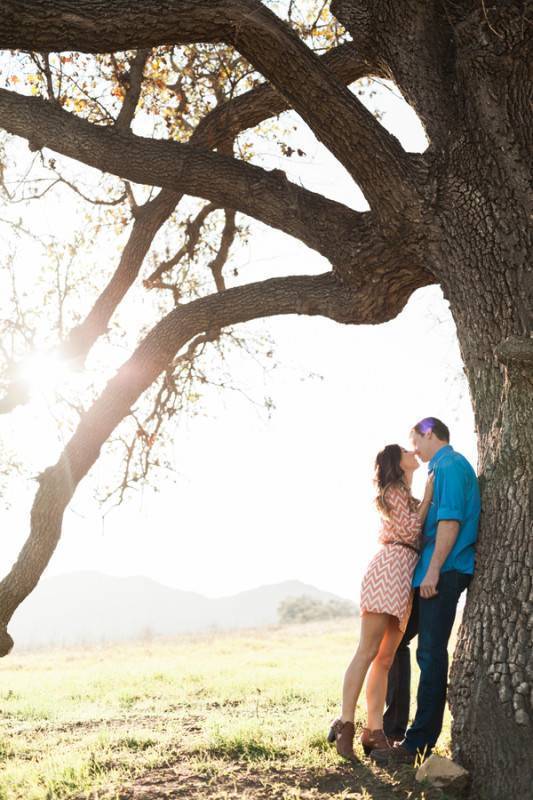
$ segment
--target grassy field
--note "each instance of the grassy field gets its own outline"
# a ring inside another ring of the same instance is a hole
[[[405,767],[393,775],[373,767],[358,748],[359,762],[353,766],[340,761],[325,739],[330,720],[337,714],[341,678],[358,636],[354,621],[339,621],[225,634],[216,634],[98,648],[12,654],[0,662],[0,800],[39,800],[57,798],[147,798],[176,798],[314,800],[431,800],[444,797],[440,792],[415,786],[412,769]],[[445,730],[439,752],[446,754],[447,734]]]

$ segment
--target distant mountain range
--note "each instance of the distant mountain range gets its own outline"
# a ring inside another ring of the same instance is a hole
[[[341,598],[298,581],[290,581],[264,586],[228,597],[211,599],[198,594],[166,587],[146,577],[117,578],[93,572],[79,572],[43,580],[17,611],[9,627],[17,647],[31,648],[49,645],[63,645],[97,643],[163,636],[212,629],[229,629],[264,626],[278,623],[278,605],[283,599],[304,595],[325,602]]]

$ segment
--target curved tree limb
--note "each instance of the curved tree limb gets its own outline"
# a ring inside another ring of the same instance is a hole
[[[289,103],[271,84],[265,83],[216,107],[200,121],[196,133],[201,134],[206,146],[215,147],[222,139],[235,137],[244,130],[254,127],[270,117],[275,116],[289,109]],[[321,62],[334,74],[337,79],[347,85],[364,77],[373,76],[385,78],[390,76],[375,59],[364,56],[354,48],[353,43],[347,42],[327,52],[320,57]]]
[[[79,483],[98,458],[102,446],[141,395],[189,341],[200,334],[263,317],[286,314],[321,315],[345,324],[366,324],[379,323],[395,317],[404,306],[412,290],[398,291],[395,283],[383,281],[380,294],[375,292],[373,281],[369,280],[365,289],[358,292],[344,286],[331,272],[316,276],[293,276],[277,278],[233,288],[198,299],[186,305],[177,307],[160,321],[147,335],[130,358],[110,381],[100,396],[82,417],[78,427],[55,465],[45,470],[38,478],[39,485],[31,513],[31,532],[10,572],[0,583],[0,655],[7,655],[13,643],[6,628],[15,610],[37,584],[57,545],[61,532],[63,514]]]
[[[165,222],[181,200],[182,194],[163,189],[156,198],[140,208],[136,214],[130,237],[124,249],[118,267],[85,319],[72,330],[61,349],[67,358],[83,361],[97,338],[105,333],[113,313],[137,277],[145,256],[156,233]],[[225,148],[226,144],[242,131],[255,126],[272,115],[280,113],[288,108],[287,101],[268,84],[264,84],[215,108],[201,120],[189,143],[212,148],[217,147]],[[351,43],[346,43],[324,54],[321,58],[340,80],[349,83],[367,74],[379,74],[378,68],[356,54]],[[131,122],[140,90],[140,83],[148,51],[139,51],[132,66],[129,89],[115,125],[119,128],[127,128]],[[28,395],[17,382],[12,382],[0,402],[0,413],[7,413],[27,401]],[[155,272],[147,281],[156,279]]]
[[[233,208],[294,236],[329,259],[333,259],[340,241],[350,229],[360,226],[366,228],[365,214],[358,213],[341,204],[289,182],[284,173],[277,170],[267,171],[259,167],[188,144],[143,138],[111,127],[98,126],[81,119],[39,98],[22,96],[0,88],[0,125],[8,132],[28,139],[30,148],[37,149],[46,147],[95,168],[141,184],[154,185],[204,198],[222,207]]]
[[[331,246],[328,250],[330,258],[339,241],[352,242],[372,229],[367,215],[354,212],[346,207],[289,183],[281,172],[269,173],[220,155],[192,149],[190,145],[142,140],[128,132],[120,133],[111,128],[94,126],[38,98],[26,98],[0,89],[0,117],[13,132],[30,135],[39,129],[43,133],[46,117],[52,121],[45,135],[53,131],[53,141],[47,140],[47,144],[62,148],[62,153],[80,159],[78,148],[85,134],[95,134],[98,142],[103,133],[112,142],[116,156],[124,163],[129,162],[132,155],[131,144],[166,145],[169,158],[166,163],[157,158],[164,188],[156,198],[137,210],[130,238],[123,252],[117,269],[84,321],[73,329],[62,349],[66,357],[82,360],[87,354],[95,340],[106,331],[111,315],[136,278],[155,234],[174,210],[182,195],[177,192],[172,172],[187,186],[179,159],[175,160],[172,154],[180,150],[184,155],[197,152],[202,158],[225,159],[227,163],[244,168],[244,180],[235,185],[231,170],[226,176],[230,195],[217,195],[219,206],[233,207],[235,203],[234,191],[244,199],[243,209],[251,210],[250,200],[258,213],[268,211],[268,184],[272,187],[282,203],[275,212],[283,230],[302,233],[303,241],[312,246],[329,241]],[[16,381],[10,385],[0,403],[0,413],[7,413],[27,400],[27,395]],[[100,145],[95,146],[87,139],[85,146],[93,157],[85,162],[102,169],[106,169],[98,155]],[[202,167],[204,184],[218,190],[209,167]],[[151,180],[149,156],[139,153],[138,162],[146,168],[145,180]],[[22,113],[10,114],[10,101],[14,102]],[[204,134],[200,129],[193,139],[202,141]],[[216,142],[219,147],[225,144],[219,132]],[[255,176],[266,177],[266,182],[255,183]],[[308,209],[302,198],[311,200],[312,205]],[[245,177],[252,174],[254,184]],[[141,176],[127,175],[137,181]],[[304,215],[298,223],[298,212]],[[268,214],[263,221],[274,218]],[[65,136],[65,130],[70,130],[70,136]],[[59,117],[52,113],[59,110]],[[72,123],[74,128],[66,128]]]
[[[153,237],[181,199],[181,195],[164,189],[156,199],[142,208],[134,223],[131,235],[116,272],[84,322],[75,328],[65,344],[64,351],[71,357],[84,358],[97,337],[104,333],[114,310],[137,276],[144,257],[150,246],[149,237]],[[264,84],[230,100],[214,109],[200,121],[190,140],[191,144],[212,148],[222,147],[244,130],[254,127],[271,116],[279,114],[288,109],[288,103],[270,84]],[[321,59],[343,83],[350,83],[371,74],[384,76],[378,66],[363,58],[355,52],[352,43],[346,43],[325,53]],[[147,278],[148,282],[159,279],[165,264]],[[138,53],[137,74],[144,63]],[[207,207],[201,213],[202,221],[206,212]],[[133,108],[133,100],[127,108]],[[123,114],[125,102],[119,115]]]
[[[137,276],[144,257],[150,246],[150,240],[172,212],[181,199],[182,195],[164,190],[156,198],[141,208],[136,216],[130,237],[115,273],[95,304],[85,321],[75,328],[64,346],[64,351],[69,357],[84,358],[97,338],[104,333],[114,310]],[[288,108],[286,101],[267,83],[214,108],[201,122],[190,139],[191,144],[212,148],[222,146],[242,131],[255,126],[269,117],[282,112]],[[324,54],[321,58],[340,80],[349,83],[367,74],[379,74],[379,70],[356,54],[351,43],[346,43]],[[138,98],[143,69],[146,62],[147,51],[139,51],[132,66],[129,90],[115,124],[117,128],[125,128],[129,126]],[[18,402],[13,395],[13,399],[1,404],[0,413],[11,410]],[[148,281],[155,280],[158,274],[149,275]]]
[[[161,44],[186,44],[196,42],[224,42],[234,45],[257,70],[269,80],[306,122],[316,135],[344,166],[361,187],[371,207],[383,217],[394,216],[407,204],[416,206],[418,198],[417,176],[410,159],[394,136],[388,133],[355,97],[283,21],[257,0],[159,0],[148,5],[137,0],[57,0],[29,5],[26,0],[7,0],[0,11],[0,47],[18,48],[43,51],[72,50],[100,52],[149,47]],[[105,17],[105,27],[100,22]]]

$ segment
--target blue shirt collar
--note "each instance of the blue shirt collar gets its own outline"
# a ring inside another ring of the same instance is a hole
[[[428,466],[428,470],[431,471],[435,468],[439,461],[447,454],[454,451],[451,445],[447,444],[438,450],[434,455],[429,462]]]

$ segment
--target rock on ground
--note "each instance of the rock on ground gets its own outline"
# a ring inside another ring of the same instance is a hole
[[[420,782],[425,781],[432,786],[457,793],[461,793],[467,789],[470,779],[469,772],[451,760],[447,758],[432,754],[422,765],[418,770],[416,774],[416,781]]]

